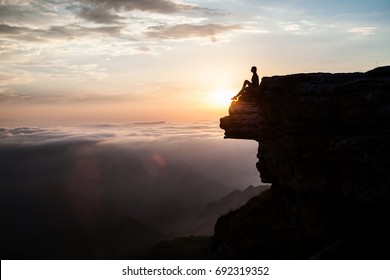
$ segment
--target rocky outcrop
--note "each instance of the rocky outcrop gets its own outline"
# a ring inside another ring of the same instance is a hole
[[[325,73],[297,74],[284,76],[264,77],[257,91],[242,97],[237,101],[233,101],[229,109],[229,115],[221,119],[220,125],[225,131],[225,138],[251,139],[259,142],[257,167],[263,183],[273,183],[268,197],[251,201],[248,205],[219,219],[211,243],[209,253],[212,258],[325,258],[380,258],[390,246],[385,235],[389,216],[390,180],[390,65],[362,73],[347,73],[333,74]],[[273,251],[272,244],[285,244],[282,248]],[[264,215],[272,214],[273,220],[269,221]],[[245,226],[242,221],[249,223]]]

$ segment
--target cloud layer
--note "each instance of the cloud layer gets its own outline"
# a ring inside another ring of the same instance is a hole
[[[12,156],[12,151],[33,150],[37,149],[43,151],[52,147],[66,147],[88,145],[98,152],[105,153],[110,150],[122,151],[123,154],[142,156],[149,155],[152,159],[156,155],[157,162],[162,158],[167,162],[177,166],[182,163],[191,170],[202,176],[208,177],[227,188],[243,188],[250,184],[258,183],[259,177],[255,168],[256,157],[253,149],[257,149],[255,142],[223,140],[222,132],[215,122],[202,122],[190,124],[162,122],[136,122],[125,124],[100,124],[73,126],[49,127],[26,127],[0,128],[0,148],[3,153]],[[36,160],[33,158],[29,159],[21,157],[17,159],[21,161],[28,160]],[[238,174],[245,173],[244,179]],[[230,180],[226,178],[227,174],[231,177]],[[7,159],[2,162],[6,166]],[[42,178],[38,173],[36,178]],[[249,175],[247,170],[251,170]]]
[[[190,124],[184,124],[160,122],[134,122],[126,124],[101,124],[54,127],[16,127],[0,128],[0,178],[1,184],[0,205],[2,213],[1,223],[7,229],[2,232],[2,249],[2,257],[18,256],[43,258],[63,254],[64,247],[71,246],[85,233],[88,241],[93,233],[127,216],[154,231],[173,236],[182,229],[190,217],[205,208],[207,204],[220,198],[238,188],[246,188],[249,184],[256,185],[260,182],[255,165],[256,142],[223,141],[221,133],[214,123],[205,122]],[[45,255],[45,247],[52,248],[49,255]],[[55,236],[55,244],[50,245],[51,236]],[[116,235],[122,232],[116,229],[111,233]],[[24,248],[22,253],[17,253],[20,248]],[[81,257],[76,253],[72,258]],[[20,238],[22,231],[25,236]]]

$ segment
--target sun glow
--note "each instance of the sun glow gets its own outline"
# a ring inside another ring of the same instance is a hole
[[[218,90],[214,92],[210,95],[210,99],[212,102],[214,106],[222,107],[226,107],[229,106],[232,101],[231,102],[231,98],[235,95],[235,92],[233,90],[223,89],[222,90]]]

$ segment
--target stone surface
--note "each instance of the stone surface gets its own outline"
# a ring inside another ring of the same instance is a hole
[[[323,73],[297,74],[284,76],[264,77],[257,92],[232,102],[229,111],[229,115],[221,119],[220,127],[225,130],[225,138],[252,139],[259,142],[257,167],[263,183],[272,183],[270,205],[280,210],[282,214],[277,219],[288,221],[288,226],[296,232],[295,240],[304,240],[303,244],[311,244],[305,256],[296,254],[296,258],[309,257],[326,248],[338,240],[347,240],[341,244],[349,244],[351,234],[356,237],[355,230],[362,232],[383,231],[388,219],[389,207],[387,206],[390,194],[390,66],[378,68],[364,73],[343,73],[337,74]],[[238,239],[223,240],[221,233],[227,230],[234,233],[234,223],[228,226],[228,218],[224,217],[217,223],[210,253],[211,257],[221,258],[219,244],[223,243],[225,248],[240,243]],[[280,258],[295,258],[293,253],[280,254]],[[243,257],[238,248],[231,257]],[[331,256],[343,256],[335,248]],[[365,255],[356,253],[357,257]],[[233,221],[235,213],[231,213]]]

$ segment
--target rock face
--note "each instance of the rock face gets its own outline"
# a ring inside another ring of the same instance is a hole
[[[252,201],[241,209],[219,219],[211,243],[209,253],[212,258],[333,258],[377,258],[388,257],[389,242],[384,238],[389,218],[390,178],[390,66],[375,69],[364,73],[343,73],[339,74],[319,73],[264,77],[258,90],[233,102],[229,109],[229,115],[221,119],[220,127],[225,130],[225,138],[251,139],[259,142],[257,168],[264,183],[272,183],[271,192],[264,198]],[[258,227],[248,226],[247,238],[244,242],[246,226],[235,222],[237,215],[253,215],[247,222],[256,221]],[[286,246],[273,251],[269,244],[283,244],[287,239]],[[270,215],[271,210],[274,220],[269,224],[263,215]],[[288,234],[280,235],[280,228],[288,229]],[[252,250],[246,250],[242,243],[249,243]],[[267,250],[273,253],[266,254]]]

